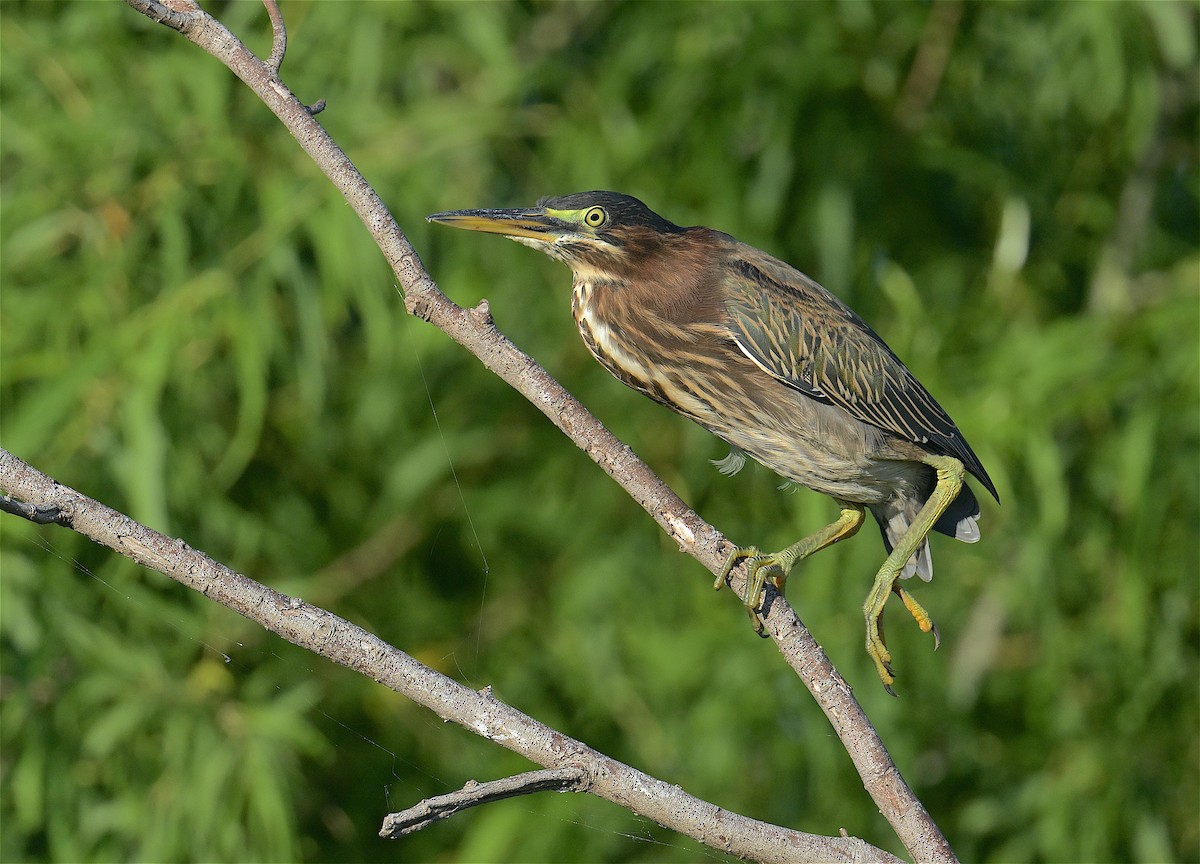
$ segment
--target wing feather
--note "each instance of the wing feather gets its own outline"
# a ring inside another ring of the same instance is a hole
[[[790,266],[741,243],[725,286],[732,336],[741,350],[766,372],[815,400],[841,408],[854,418],[942,455],[954,456],[998,499],[993,482],[952,419],[885,343],[858,315],[832,293]]]

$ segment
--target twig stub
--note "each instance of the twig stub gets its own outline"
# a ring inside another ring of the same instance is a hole
[[[385,839],[395,839],[415,832],[464,810],[483,804],[515,796],[547,791],[586,791],[587,775],[583,768],[576,766],[537,770],[482,783],[471,779],[458,791],[427,799],[401,812],[387,815],[378,835]]]

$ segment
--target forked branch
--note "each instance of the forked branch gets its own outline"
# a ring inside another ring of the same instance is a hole
[[[152,0],[125,0],[132,8],[174,29],[224,63],[261,98],[348,201],[376,241],[403,288],[407,311],[439,327],[546,414],[566,435],[615,479],[687,553],[716,574],[731,547],[722,535],[693,512],[657,476],[537,364],[496,329],[484,304],[473,310],[463,309],[441,293],[382,201],[304,105],[277,77],[285,43],[279,17],[271,63],[258,59],[221,24],[187,0],[173,0],[170,8]],[[414,660],[341,619],[271,592],[180,544],[149,532],[145,541],[133,540],[134,534],[89,533],[80,527],[80,509],[88,500],[46,479],[31,486],[17,482],[16,471],[26,479],[37,473],[6,452],[0,460],[0,487],[42,512],[58,505],[76,530],[178,580],[198,555],[212,569],[212,581],[191,585],[293,642],[320,627],[320,639],[300,643],[394,688],[446,717],[450,703],[471,708],[455,721],[549,767],[560,767],[585,748],[505,706],[438,675],[436,680],[417,676]],[[880,811],[916,861],[955,861],[953,852],[933,820],[901,776],[849,687],[784,599],[770,590],[762,612],[766,630],[828,717]],[[798,850],[797,837],[811,838],[719,810],[639,772],[633,772],[664,796],[682,796],[681,808],[708,808],[708,822],[698,839],[720,849],[760,860],[814,860]],[[591,790],[648,816],[636,794],[614,779],[634,770],[594,753],[608,767],[620,766],[618,774],[591,771]],[[555,737],[565,747],[535,756],[526,739],[493,736],[489,718],[502,709],[526,734]],[[233,583],[249,583],[265,610],[279,612],[290,625],[236,605],[226,589]],[[756,837],[785,831],[788,838],[772,854],[740,844],[731,833],[734,818],[739,830]],[[335,646],[323,629],[342,635],[351,627],[355,638]],[[731,586],[741,593],[746,589],[743,569],[732,574]],[[842,847],[836,857],[852,861],[861,848]],[[104,507],[105,520],[126,519]],[[149,531],[130,520],[123,530]],[[826,861],[832,854],[828,846],[814,858]],[[872,849],[867,857],[877,861],[887,853]],[[859,843],[846,838],[818,839]]]

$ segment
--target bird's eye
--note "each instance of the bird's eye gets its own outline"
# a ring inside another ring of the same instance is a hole
[[[584,223],[588,226],[594,228],[602,226],[607,220],[607,213],[603,208],[598,206],[589,209],[584,213],[583,218]]]

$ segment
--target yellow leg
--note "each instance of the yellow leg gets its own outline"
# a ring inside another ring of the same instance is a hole
[[[864,509],[861,505],[838,501],[842,513],[835,522],[777,553],[764,554],[754,547],[735,547],[728,557],[720,575],[714,583],[714,588],[719,590],[728,582],[729,574],[741,560],[748,560],[749,566],[747,589],[744,601],[758,632],[762,633],[762,624],[756,614],[766,581],[769,577],[777,589],[782,593],[791,570],[797,562],[857,532],[864,519]]]
[[[935,469],[937,478],[934,490],[911,524],[908,530],[899,540],[879,571],[863,606],[866,623],[866,649],[886,690],[893,695],[894,672],[890,664],[891,658],[883,639],[882,620],[885,604],[890,594],[896,591],[925,633],[936,629],[927,613],[903,588],[898,589],[897,582],[900,573],[942,514],[958,495],[963,482],[964,470],[962,463],[954,457],[931,455],[923,460]]]

